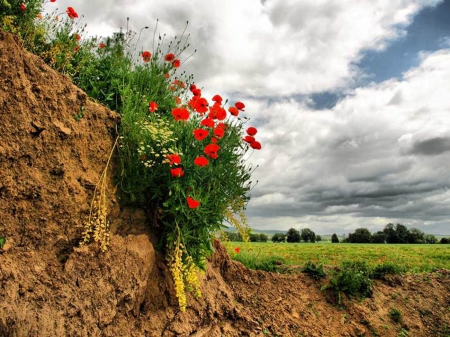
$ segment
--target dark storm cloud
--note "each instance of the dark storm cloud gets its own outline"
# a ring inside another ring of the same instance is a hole
[[[450,151],[450,137],[435,137],[437,138],[426,139],[428,140],[421,141],[414,143],[412,148],[409,152],[409,154],[415,154],[429,156],[438,155]]]

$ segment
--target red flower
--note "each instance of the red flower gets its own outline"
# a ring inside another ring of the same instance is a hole
[[[217,127],[218,128],[214,129],[214,135],[219,139],[221,139],[224,135],[225,132],[223,128]]]
[[[212,101],[216,102],[220,104],[222,103],[222,97],[219,95],[215,95],[212,99]]]
[[[191,92],[196,89],[197,89],[196,85],[195,84],[191,84],[189,89]]]
[[[218,151],[220,150],[220,146],[216,144],[208,144],[204,149],[204,153],[209,157],[215,159],[219,158],[218,157]]]
[[[66,11],[66,14],[67,12],[69,18],[71,19],[78,18],[78,14],[76,12],[72,7],[68,7]]]
[[[214,104],[213,107],[210,108],[210,112],[209,114],[210,118],[221,120],[224,120],[226,117],[226,111],[219,105]]]
[[[218,141],[219,140],[215,137],[212,137],[211,139],[211,143],[216,144]]]
[[[149,111],[152,112],[156,112],[154,111],[158,110],[158,104],[153,101],[152,100],[149,104]]]
[[[56,2],[56,0],[50,0],[50,2]]]
[[[255,142],[255,138],[251,136],[248,136],[247,134],[243,140],[246,142],[251,144],[251,143]]]
[[[201,125],[212,128],[215,126],[215,123],[213,119],[209,118],[204,118],[206,119],[202,120]]]
[[[194,107],[194,108],[198,113],[202,114],[208,111],[208,102],[205,98],[201,97],[199,97],[199,98],[195,100]]]
[[[228,110],[230,113],[231,114],[234,116],[238,116],[239,115],[239,111],[236,107],[232,106],[233,107],[229,107]]]
[[[247,134],[251,136],[253,136],[257,133],[257,129],[253,127],[249,127],[247,130]]]
[[[245,107],[245,106],[242,102],[236,102],[235,105],[236,108],[241,111],[245,111],[243,110]]]
[[[174,117],[176,121],[183,120],[188,120],[189,118],[189,111],[185,108],[176,108],[172,110],[172,114]]]
[[[106,47],[106,43],[105,45],[103,42],[99,44],[99,48],[102,49],[104,49]]]
[[[164,61],[171,62],[175,59],[175,55],[171,53],[170,53],[166,55],[164,59],[166,60]]]
[[[180,97],[175,97],[176,105],[180,105],[181,103],[182,102]]]
[[[23,2],[20,6],[20,8],[23,12],[24,11],[26,10],[26,6]]]
[[[164,78],[169,78],[170,76],[169,72],[168,74],[167,72],[164,76],[166,77]]]
[[[256,150],[260,150],[261,148],[261,144],[257,141],[253,141],[255,142],[250,143],[250,147],[251,147]]]
[[[152,56],[150,52],[148,51],[144,51],[141,56],[142,56],[144,62],[149,62],[151,60],[151,56]]]
[[[201,96],[201,89],[195,88],[190,91],[192,92],[194,96]]]
[[[170,172],[172,176],[172,177],[176,177],[178,178],[183,176],[184,174],[183,169],[181,168],[174,168],[170,170]]]
[[[79,34],[75,33],[73,34],[73,38],[77,40],[78,42],[81,38],[81,36]]]
[[[181,158],[180,156],[176,154],[171,154],[173,155],[166,155],[166,158],[170,161],[170,165],[177,165],[181,163]]]
[[[209,160],[206,158],[202,156],[199,156],[194,160],[194,164],[201,167],[207,166],[209,164]]]
[[[226,124],[222,122],[221,122],[217,124],[217,128],[222,128],[220,129],[226,130],[228,128],[227,124]]]
[[[176,68],[180,67],[181,62],[179,62],[181,61],[177,59],[173,61],[172,64],[173,67]]]
[[[238,254],[240,253],[240,247],[237,247],[233,250]]]
[[[196,139],[200,141],[204,140],[208,135],[210,133],[207,130],[199,128],[200,129],[195,129],[193,132]]]
[[[187,197],[187,201],[188,205],[189,208],[194,209],[198,208],[199,204],[200,206],[200,201],[194,199],[190,197]]]

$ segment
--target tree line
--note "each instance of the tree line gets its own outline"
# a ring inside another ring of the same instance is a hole
[[[396,225],[389,223],[384,227],[383,231],[378,231],[372,234],[367,228],[357,228],[354,232],[349,234],[342,242],[351,243],[379,243],[402,244],[434,244],[438,242],[438,240],[433,234],[426,234],[422,231],[416,228],[409,229],[404,225],[397,223]],[[335,233],[332,237],[332,242],[335,243],[340,242]],[[449,238],[442,238],[440,243],[449,243]]]

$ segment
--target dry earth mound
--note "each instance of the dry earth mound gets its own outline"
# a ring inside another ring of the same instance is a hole
[[[388,282],[376,282],[373,297],[361,301],[345,299],[341,309],[336,304],[333,293],[320,290],[321,284],[303,275],[282,275],[252,271],[231,260],[221,244],[215,241],[216,252],[209,260],[206,273],[202,277],[203,297],[199,300],[190,299],[186,313],[179,312],[170,276],[160,255],[154,250],[142,210],[122,209],[114,196],[113,188],[109,189],[111,220],[115,228],[109,252],[101,253],[95,246],[79,247],[83,222],[89,212],[89,203],[114,141],[118,116],[101,105],[94,103],[66,77],[50,69],[37,57],[23,50],[15,37],[0,31],[0,236],[6,236],[6,243],[0,253],[0,336],[292,336],[397,336],[402,333],[412,336],[448,336],[450,317],[450,274],[446,271],[423,275],[395,277]],[[393,322],[388,313],[391,308],[397,308],[403,317],[399,323]]]

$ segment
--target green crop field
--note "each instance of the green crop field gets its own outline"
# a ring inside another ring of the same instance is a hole
[[[402,266],[408,272],[427,272],[442,268],[450,270],[450,245],[438,244],[346,244],[341,243],[335,244],[326,242],[316,243],[261,243],[226,242],[225,245],[232,258],[243,260],[255,260],[280,259],[284,264],[291,265],[303,265],[309,261],[319,264],[331,266],[338,266],[344,261],[364,261],[373,266],[389,262]],[[237,247],[239,252],[234,251]]]

